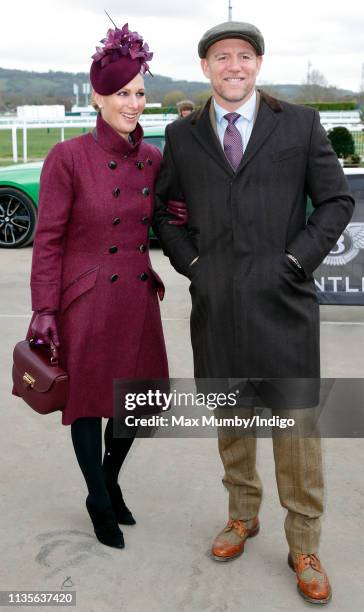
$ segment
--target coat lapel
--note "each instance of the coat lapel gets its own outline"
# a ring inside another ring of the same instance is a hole
[[[202,109],[194,117],[191,122],[191,130],[193,135],[199,143],[212,158],[230,174],[233,174],[233,170],[230,165],[225,155],[216,132],[211,122],[210,115],[210,106],[212,103],[212,98],[210,98]]]
[[[259,106],[252,133],[240,164],[236,172],[239,173],[252,159],[264,143],[270,136],[279,122],[279,113],[283,110],[279,102],[264,92],[259,91],[258,100]],[[191,122],[191,126],[192,134],[209,155],[214,158],[214,160],[233,176],[234,173],[225,155],[218,137],[216,127],[216,120],[214,117],[212,98],[210,98],[205,105],[194,117]]]
[[[260,92],[260,102],[258,111],[250,138],[240,164],[237,170],[237,174],[242,171],[260,149],[264,143],[270,136],[278,124],[280,119],[280,113],[282,109],[279,101],[269,96],[263,92]]]

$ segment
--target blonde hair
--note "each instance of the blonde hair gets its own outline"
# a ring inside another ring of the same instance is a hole
[[[98,105],[95,99],[93,94],[92,93],[91,100],[91,104],[94,109],[98,112],[102,111],[101,110],[101,109]]]

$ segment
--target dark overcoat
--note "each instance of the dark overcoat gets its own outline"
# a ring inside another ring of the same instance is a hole
[[[38,223],[33,252],[31,279],[32,307],[34,311],[45,309],[56,311],[61,347],[60,351],[61,365],[67,370],[70,380],[70,397],[62,417],[62,423],[66,425],[83,416],[113,417],[113,378],[164,378],[169,376],[157,294],[163,299],[164,285],[151,266],[148,239],[154,204],[154,188],[162,156],[157,148],[142,141],[143,131],[139,124],[135,130],[133,144],[120,137],[99,115],[95,132],[57,144],[46,157],[41,176]]]
[[[319,307],[312,274],[336,242],[352,215],[354,203],[341,167],[320,123],[318,112],[312,109],[279,101],[261,92],[259,108],[250,139],[238,169],[235,173],[226,158],[211,121],[211,99],[202,110],[169,125],[166,132],[166,147],[156,190],[156,205],[153,226],[175,269],[191,279],[190,291],[192,296],[191,333],[196,377],[303,378],[319,377],[320,371],[319,334]],[[166,205],[167,199],[185,199],[188,209],[188,227],[169,226]],[[288,249],[303,265],[304,275],[294,269],[284,253]],[[314,209],[306,224],[306,194],[311,197]],[[198,255],[198,262],[190,267],[190,262]]]

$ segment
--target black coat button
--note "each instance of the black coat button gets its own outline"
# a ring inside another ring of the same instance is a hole
[[[120,223],[120,218],[116,217],[113,221],[112,224],[115,225],[121,224]]]
[[[138,161],[137,160],[136,165],[139,170],[142,170],[144,167],[144,163],[142,161]]]
[[[117,281],[118,279],[118,274],[114,274],[110,277],[110,281],[113,282]]]
[[[143,217],[142,217],[140,221],[141,221],[142,224],[147,225],[149,222],[149,217],[145,216]]]
[[[108,167],[113,170],[117,168],[117,163],[113,160],[112,160],[108,162]]]
[[[113,194],[115,198],[119,197],[120,193],[120,189],[121,188],[117,187],[113,190]]]
[[[150,191],[148,187],[144,187],[142,190],[142,194],[145,198],[146,197],[150,194]]]
[[[117,252],[118,250],[117,246],[111,246],[109,249],[109,253],[112,254]]]
[[[147,273],[145,272],[144,272],[140,274],[139,277],[141,281],[145,281],[149,278]]]
[[[148,165],[151,166],[153,162],[152,161],[152,160],[148,158],[147,160],[146,160]]]
[[[141,253],[145,253],[147,249],[146,245],[145,244],[141,244],[138,248]]]

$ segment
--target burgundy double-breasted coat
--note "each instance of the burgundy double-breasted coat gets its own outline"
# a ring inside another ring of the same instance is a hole
[[[83,416],[113,417],[113,380],[119,378],[168,378],[168,368],[157,294],[163,300],[164,284],[151,266],[148,244],[148,234],[154,206],[154,187],[162,156],[158,149],[142,141],[143,131],[139,124],[135,131],[133,144],[120,137],[99,115],[95,132],[57,144],[46,157],[41,176],[38,225],[34,244],[31,278],[32,310],[48,309],[56,311],[61,347],[60,351],[61,365],[67,370],[70,380],[70,398],[62,414],[62,423],[66,425]]]

